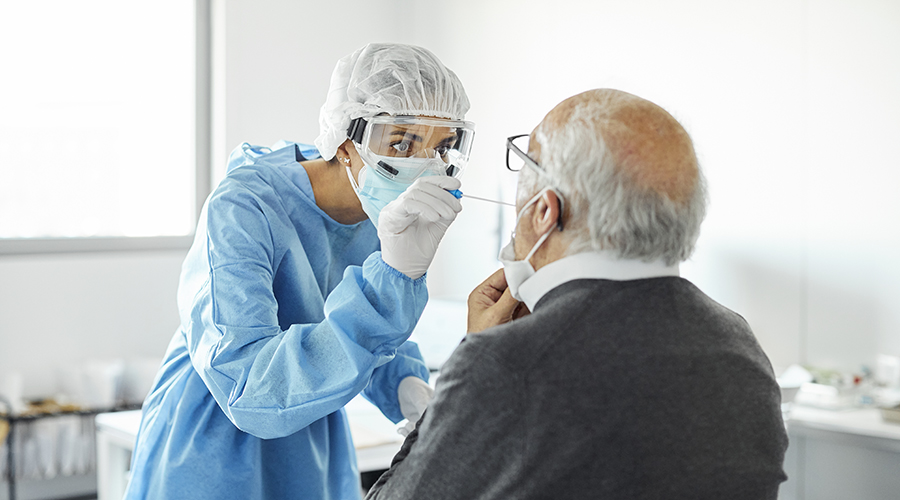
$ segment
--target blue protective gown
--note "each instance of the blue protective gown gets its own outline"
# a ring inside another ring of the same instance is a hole
[[[132,475],[125,498],[162,499],[352,499],[360,496],[359,477],[344,405],[361,391],[393,422],[403,420],[396,392],[400,381],[410,375],[427,380],[428,372],[416,345],[406,341],[427,302],[425,278],[413,280],[383,263],[375,229],[368,220],[351,226],[337,223],[317,207],[306,171],[297,161],[319,157],[314,147],[281,142],[272,153],[260,155],[238,148],[230,159],[227,176],[206,202],[197,227],[196,237],[183,266],[177,299],[182,323],[174,336],[145,405],[132,462]]]

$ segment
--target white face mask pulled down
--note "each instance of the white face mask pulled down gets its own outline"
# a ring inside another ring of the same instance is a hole
[[[541,236],[523,260],[515,260],[514,240],[515,230],[508,244],[501,250],[498,258],[502,263],[509,291],[514,299],[521,301],[520,288],[525,282],[533,276],[536,272],[530,261],[533,256],[542,243],[548,238],[553,229],[551,226],[551,229]],[[525,204],[517,216],[514,228],[517,228],[520,220],[528,207],[537,202],[551,188],[547,187],[542,190],[529,201]]]

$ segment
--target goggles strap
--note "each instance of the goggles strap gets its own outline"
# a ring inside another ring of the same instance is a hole
[[[357,144],[361,143],[365,129],[367,125],[367,121],[361,117],[359,117],[351,121],[347,131],[347,136],[352,142]]]

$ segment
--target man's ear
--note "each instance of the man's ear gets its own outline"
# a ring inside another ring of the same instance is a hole
[[[559,211],[559,202],[557,194],[552,190],[547,190],[535,204],[535,209],[532,214],[532,225],[536,235],[541,235],[550,231],[556,225],[561,215]]]

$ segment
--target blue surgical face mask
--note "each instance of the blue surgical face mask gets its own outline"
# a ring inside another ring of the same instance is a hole
[[[436,175],[440,172],[444,172],[448,165],[438,158],[422,158],[418,157],[404,158],[392,158],[373,155],[381,168],[372,168],[366,158],[362,158],[364,166],[358,173],[358,183],[354,180],[350,168],[346,167],[348,176],[366,214],[377,228],[379,215],[386,205],[395,200],[410,186],[415,179],[399,181],[387,177],[382,171],[387,169],[392,170],[396,173],[407,169],[421,172],[416,178]]]
[[[375,226],[378,227],[378,217],[386,205],[400,196],[410,184],[396,182],[384,177],[374,170],[364,165],[358,174],[359,183],[355,180],[349,167],[346,168],[351,183],[360,201],[364,211]]]
[[[439,158],[413,157],[389,157],[371,154],[360,155],[364,165],[368,165],[371,171],[379,173],[384,177],[397,183],[410,185],[417,178],[421,177],[439,175],[448,175],[448,169],[450,165]],[[371,168],[374,164],[375,168]]]

